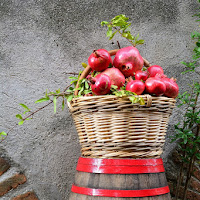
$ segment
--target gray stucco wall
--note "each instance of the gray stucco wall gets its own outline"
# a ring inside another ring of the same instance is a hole
[[[59,88],[63,89],[69,82],[67,72],[78,72],[81,68],[81,62],[86,62],[93,49],[104,48],[108,50],[117,48],[116,40],[110,41],[105,37],[106,29],[100,26],[100,21],[109,20],[115,16],[123,13],[127,15],[132,23],[132,31],[140,32],[141,38],[145,39],[145,44],[138,47],[143,57],[155,64],[162,65],[167,75],[177,77],[181,92],[187,88],[191,79],[197,79],[197,77],[179,75],[184,67],[179,62],[191,58],[193,46],[190,39],[190,33],[199,27],[192,17],[198,6],[196,0],[139,0],[135,1],[129,0],[119,1],[115,0],[111,1],[99,0],[94,1],[86,0],[0,0],[0,7],[0,101],[0,130],[8,131],[17,121],[15,115],[23,111],[18,103],[24,103],[31,108],[35,107],[34,101],[42,97],[46,89],[53,91]],[[12,170],[23,170],[28,179],[28,184],[20,187],[18,193],[34,189],[40,200],[63,200],[68,199],[70,188],[73,181],[77,159],[81,155],[75,128],[71,116],[66,108],[64,112],[59,108],[57,115],[52,112],[54,107],[50,106],[34,116],[33,120],[27,121],[24,125],[12,130],[6,140],[0,144],[0,154],[10,159],[16,168]],[[169,143],[168,136],[173,134],[173,126],[181,117],[181,110],[175,108],[170,120],[165,149],[163,157],[167,165],[167,157],[175,145]],[[122,46],[130,45],[123,39],[116,37]],[[3,199],[7,200],[15,194],[11,191]]]

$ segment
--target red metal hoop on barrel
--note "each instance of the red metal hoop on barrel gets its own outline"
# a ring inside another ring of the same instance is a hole
[[[77,166],[77,175],[75,180],[75,184],[73,185],[71,190],[72,192],[70,199],[74,199],[74,195],[81,199],[85,196],[93,196],[93,198],[108,197],[114,197],[118,198],[133,197],[131,198],[140,197],[154,197],[159,196],[162,198],[166,198],[169,194],[169,188],[166,181],[160,182],[160,178],[164,180],[165,178],[163,163],[162,159],[112,159],[100,159],[86,158],[80,157]],[[135,190],[136,186],[132,186],[132,190],[131,188],[126,186],[128,182],[126,177],[134,179],[139,181],[134,183],[139,186]],[[108,178],[116,179],[119,183],[118,187],[114,182],[110,182],[109,185],[106,183]],[[144,177],[148,183],[145,188],[142,184]],[[94,185],[97,184],[94,182],[95,178],[98,180],[98,186]],[[125,185],[125,187],[119,186],[121,185]],[[79,177],[84,177],[84,180]],[[143,176],[143,179],[140,178]]]

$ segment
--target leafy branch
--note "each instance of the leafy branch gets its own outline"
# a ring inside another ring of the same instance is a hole
[[[139,40],[139,34],[138,34],[135,36],[131,34],[130,29],[131,24],[132,23],[128,22],[129,18],[122,14],[117,16],[116,16],[110,21],[112,22],[102,21],[101,24],[102,26],[106,25],[108,27],[107,34],[107,38],[108,36],[110,41],[113,37],[114,37],[116,33],[118,33],[123,37],[125,38],[134,46],[145,43],[144,42],[144,40]]]
[[[183,200],[186,200],[186,196],[191,178],[195,162],[200,160],[200,108],[198,104],[199,100],[200,92],[200,82],[198,81],[190,85],[190,91],[186,91],[178,96],[179,103],[178,107],[186,106],[185,112],[182,121],[175,125],[175,134],[172,138],[172,142],[177,140],[180,154],[181,154],[181,166],[178,177],[176,189],[175,200],[177,200],[179,196],[180,190],[181,185],[184,185]],[[194,31],[191,35],[191,39],[195,42],[196,46],[194,47],[193,52],[192,61],[188,62],[181,62],[186,66],[186,70],[181,74],[187,74],[185,73],[192,72],[200,75],[196,70],[199,66],[200,56],[200,32]],[[186,174],[186,178],[184,180],[184,166],[187,166]],[[193,16],[200,17],[199,13]]]
[[[39,103],[47,101],[49,101],[48,103],[41,107],[40,107],[34,111],[31,111],[28,107],[27,105],[21,103],[18,105],[20,105],[24,108],[24,112],[22,114],[18,114],[17,113],[16,118],[20,120],[20,121],[11,128],[7,133],[3,131],[1,132],[0,133],[0,141],[2,141],[6,138],[10,131],[11,131],[19,125],[21,125],[27,120],[28,120],[32,119],[33,115],[47,107],[51,104],[54,103],[54,113],[56,110],[55,111],[56,105],[55,97],[54,100],[51,100],[48,95],[47,92],[45,96],[45,97],[40,99],[35,102],[35,103]],[[67,86],[63,91],[65,91],[73,84],[71,84]],[[64,110],[64,104],[62,101],[62,107]],[[23,116],[24,114],[28,114],[26,113],[30,113],[24,117]],[[59,97],[55,95],[56,99],[57,98]],[[58,91],[54,92],[58,94]]]

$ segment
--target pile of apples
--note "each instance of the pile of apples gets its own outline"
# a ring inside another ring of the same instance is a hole
[[[127,46],[129,47],[122,48],[117,52],[113,61],[107,50],[103,49],[94,50],[94,52],[90,55],[88,59],[88,63],[92,69],[92,71],[100,72],[99,74],[93,77],[88,74],[87,78],[90,83],[91,89],[94,95],[101,95],[110,94],[111,85],[116,85],[119,91],[122,86],[125,86],[126,90],[136,93],[138,95],[144,94],[148,94],[157,96],[161,96],[163,95],[167,97],[176,98],[179,92],[179,88],[174,78],[168,78],[164,73],[163,69],[158,65],[153,65],[148,68],[144,72],[144,61],[137,48],[131,46]],[[114,67],[109,68],[110,64]]]

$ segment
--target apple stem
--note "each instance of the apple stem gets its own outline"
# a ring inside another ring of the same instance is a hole
[[[93,53],[97,56],[95,57],[100,57],[100,56],[97,51],[98,50],[94,50]]]
[[[127,82],[133,81],[133,79],[130,75],[130,77],[126,78],[126,82],[129,83]]]
[[[173,77],[170,79],[173,80],[175,83],[177,80],[177,79]]]
[[[89,77],[88,80],[91,84],[95,84],[95,79],[93,77]]]

